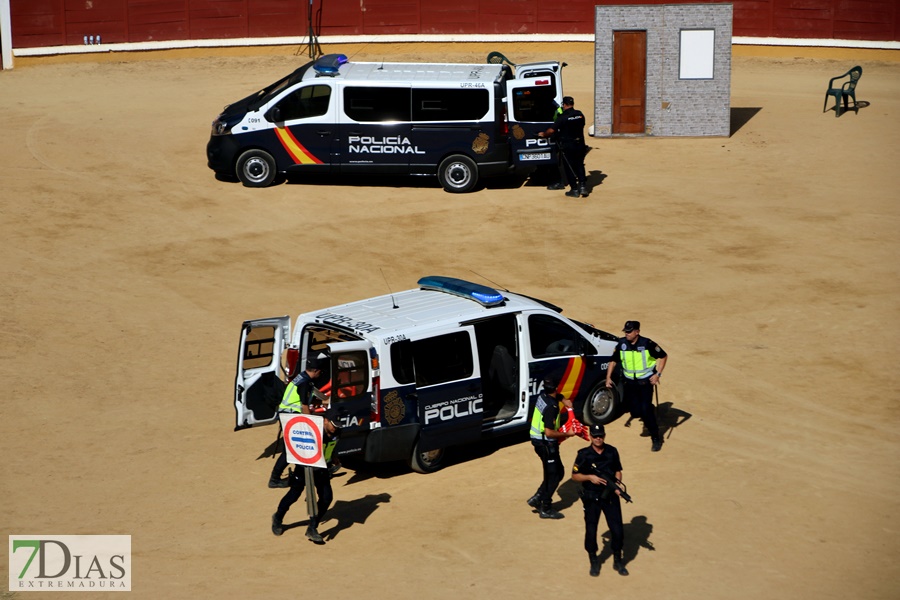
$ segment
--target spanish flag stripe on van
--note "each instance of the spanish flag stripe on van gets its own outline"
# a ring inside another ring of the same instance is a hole
[[[275,132],[280,142],[296,164],[322,164],[322,161],[317,158],[305,148],[302,144],[298,142],[289,129],[281,127],[276,127]]]
[[[563,394],[567,398],[574,398],[578,393],[583,377],[585,370],[584,360],[580,357],[572,357],[569,361],[565,371],[560,381],[558,391]]]

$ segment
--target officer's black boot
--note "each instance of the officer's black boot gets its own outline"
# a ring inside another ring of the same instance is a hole
[[[533,508],[538,508],[540,504],[540,493],[536,493],[526,501],[529,506]]]
[[[276,479],[275,477],[270,477],[268,484],[268,488],[285,488],[289,487],[290,483],[289,482],[289,478],[280,478]]]
[[[324,540],[317,530],[317,519],[314,517],[312,517],[306,531],[306,537],[315,543],[319,544],[324,542]]]
[[[597,553],[589,553],[590,566],[590,570],[589,572],[591,576],[595,577],[599,576],[601,567],[600,558]]]
[[[586,185],[581,185],[579,192],[582,198],[583,197],[588,197],[589,193],[588,189],[587,189]]]
[[[272,517],[272,531],[274,535],[278,536],[282,535],[283,531],[282,517],[276,512]]]
[[[613,569],[623,576],[627,576],[629,574],[626,568],[625,568],[623,559],[620,553],[616,553],[614,557]]]
[[[547,504],[542,504],[539,508],[539,514],[540,518],[545,519],[552,519],[556,520],[564,518],[564,515],[558,511],[554,510],[549,503],[545,503]]]
[[[662,449],[663,441],[661,436],[657,435],[652,438],[652,443],[651,452],[658,452]]]

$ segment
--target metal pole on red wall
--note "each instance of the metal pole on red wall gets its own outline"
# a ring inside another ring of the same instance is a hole
[[[10,5],[9,0],[0,0],[0,56],[2,56],[2,69],[12,69],[13,65],[11,19]]]

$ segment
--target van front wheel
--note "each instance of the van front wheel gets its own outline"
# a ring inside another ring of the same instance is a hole
[[[412,450],[410,462],[410,466],[413,471],[420,473],[431,473],[439,470],[442,466],[445,453],[444,449],[438,449],[422,452],[419,447],[420,440],[417,440]]]
[[[611,422],[617,417],[620,410],[621,402],[618,391],[615,387],[611,388],[607,388],[604,381],[600,381],[592,390],[585,401],[583,412],[584,422],[589,425],[594,424],[606,424]]]
[[[273,157],[268,153],[261,150],[253,149],[248,150],[241,154],[237,162],[237,175],[242,184],[247,187],[267,187],[274,181],[276,174],[276,165]]]
[[[478,179],[478,171],[477,166],[473,160],[466,156],[462,155],[451,155],[443,160],[440,164],[438,170],[438,177],[441,185],[445,191],[453,193],[465,193],[471,191],[477,183]]]

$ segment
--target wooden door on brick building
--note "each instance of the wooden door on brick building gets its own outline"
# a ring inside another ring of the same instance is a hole
[[[613,31],[613,106],[612,134],[641,134],[645,132],[646,88],[646,31]]]

